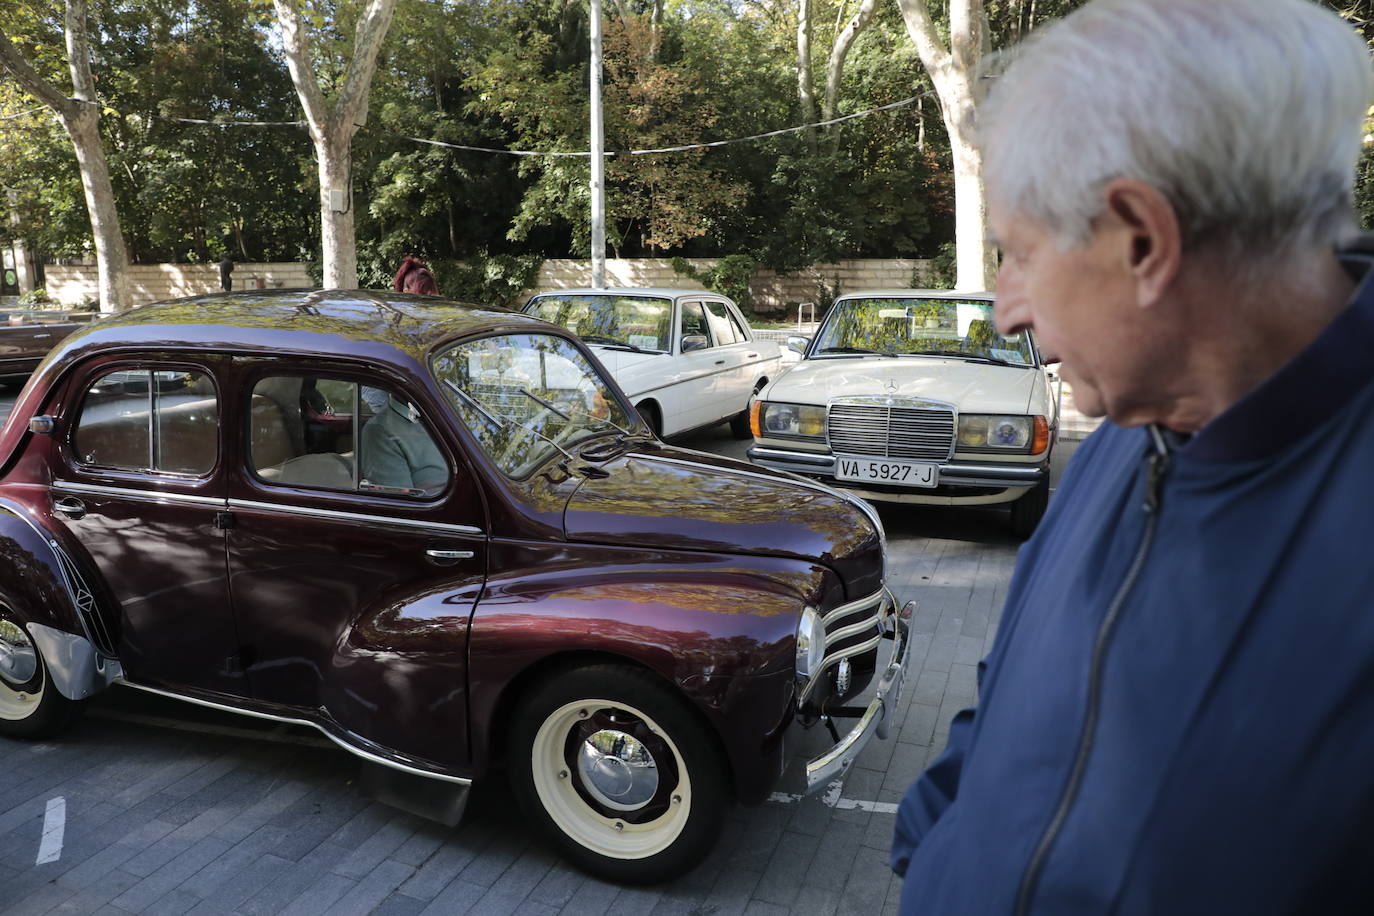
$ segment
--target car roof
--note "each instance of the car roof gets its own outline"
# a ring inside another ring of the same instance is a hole
[[[671,298],[708,296],[727,300],[729,297],[700,288],[668,288],[648,287],[644,288],[622,287],[610,287],[608,288],[579,288],[548,290],[537,293],[531,299],[553,296],[578,295],[629,296]]]
[[[219,293],[153,303],[102,318],[64,340],[54,361],[65,363],[95,349],[169,347],[225,351],[350,356],[383,363],[418,363],[437,343],[490,329],[551,331],[552,325],[513,310],[432,297],[382,291],[291,289]]]
[[[982,291],[972,291],[966,292],[947,290],[913,289],[877,289],[848,292],[836,297],[836,301],[843,299],[884,298],[926,298],[968,300],[972,299],[993,300],[995,296],[994,292]]]

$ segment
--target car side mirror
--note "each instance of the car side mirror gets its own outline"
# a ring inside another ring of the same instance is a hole
[[[802,336],[789,336],[786,340],[786,346],[799,354],[804,354],[810,342],[809,338]]]
[[[703,335],[690,334],[682,336],[680,347],[680,352],[684,353],[707,348],[709,343],[707,338]]]

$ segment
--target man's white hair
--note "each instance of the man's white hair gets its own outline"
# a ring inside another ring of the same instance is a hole
[[[1259,252],[1338,243],[1353,230],[1352,183],[1371,86],[1370,55],[1363,40],[1335,14],[1305,0],[1096,0],[1032,37],[997,79],[979,114],[988,189],[1000,203],[1049,227],[1066,247],[1086,242],[1103,207],[1102,190],[1118,177],[1139,179],[1162,193],[1176,210],[1186,245]]]

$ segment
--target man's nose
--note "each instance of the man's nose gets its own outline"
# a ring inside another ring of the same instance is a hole
[[[994,309],[994,321],[998,332],[1003,335],[1011,335],[1031,327],[1033,323],[1027,298],[1021,291],[1012,273],[1004,267],[999,273]]]

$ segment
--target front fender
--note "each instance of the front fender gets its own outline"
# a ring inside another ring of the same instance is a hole
[[[499,749],[491,746],[514,711],[508,704],[532,675],[565,658],[621,659],[652,670],[677,689],[698,709],[719,737],[741,786],[769,782],[777,776],[776,746],[793,702],[794,639],[798,617],[805,604],[837,600],[842,588],[833,574],[820,564],[785,558],[574,545],[493,544],[491,578],[474,614],[469,641],[471,737],[476,765],[482,769]]]
[[[8,500],[0,500],[0,602],[25,624],[42,653],[55,688],[68,699],[80,700],[102,689],[121,673],[117,662],[108,655],[110,647],[92,595],[72,560],[54,539],[47,536],[21,505]]]

